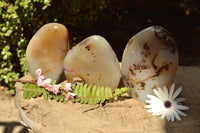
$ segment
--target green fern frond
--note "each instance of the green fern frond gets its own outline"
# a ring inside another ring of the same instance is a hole
[[[80,84],[73,84],[72,87],[72,92],[76,94],[76,97],[71,99],[72,102],[77,102],[82,104],[86,104],[95,105],[99,103],[103,103],[107,100],[114,99],[112,98],[120,96],[123,94],[129,91],[131,89],[126,87],[120,88],[115,89],[115,92],[113,93],[111,88],[107,87],[102,87],[94,85]],[[43,88],[31,83],[26,83],[22,88],[23,92],[24,91],[23,95],[24,99],[29,99],[33,97],[34,98],[42,96],[46,100],[48,100],[48,98],[56,100],[58,102],[62,102],[66,103],[65,96],[61,94],[57,95],[55,95],[47,91]]]
[[[45,89],[36,85],[36,84],[27,83],[23,85],[22,90],[24,91],[23,96],[24,99],[30,99],[31,97],[35,98],[40,96],[44,93]]]
[[[74,86],[72,86],[73,92],[78,96],[72,101],[87,104],[94,105],[100,103],[104,103],[105,101],[106,100],[113,99],[113,98],[121,95],[129,91],[131,89],[126,87],[120,88],[115,89],[115,92],[113,93],[111,88],[107,87],[102,87],[94,85],[95,86],[84,84],[78,84]]]

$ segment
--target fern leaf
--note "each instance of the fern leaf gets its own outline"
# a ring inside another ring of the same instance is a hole
[[[91,97],[91,95],[92,85],[90,84],[87,89],[86,92],[87,90],[86,95],[86,96]],[[85,100],[88,101],[85,103],[89,103],[89,99]]]
[[[96,91],[97,87],[96,89],[96,86],[93,86],[92,88],[91,97],[95,97]],[[91,98],[89,100],[89,104],[92,105],[93,104],[93,100],[95,99]]]
[[[126,87],[120,88],[116,88],[114,93],[113,93],[111,88],[107,87],[102,87],[94,85],[80,84],[73,84],[72,86],[72,90],[76,95],[76,97],[71,99],[72,102],[78,102],[82,104],[87,104],[94,105],[99,103],[103,103],[107,100],[112,99],[115,97],[119,96],[129,91],[131,89]],[[48,100],[48,98],[50,98],[55,100],[58,102],[62,102],[66,103],[65,96],[61,94],[57,95],[55,95],[47,91],[43,88],[36,85],[36,84],[27,83],[21,88],[24,90],[23,97],[25,99],[30,99],[31,97],[35,98],[41,96],[43,96],[44,100]]]
[[[83,88],[82,95],[83,96],[81,100],[81,103],[87,103],[87,97],[86,99],[87,89],[87,84],[84,84]]]
[[[26,99],[27,99],[28,91],[24,91],[23,95],[23,98]],[[22,88],[24,90],[27,88],[28,88],[29,84],[24,84]]]
[[[94,105],[100,102],[101,100],[100,96],[101,98],[101,87],[97,87],[96,90],[96,91],[92,97],[93,101],[92,105],[93,104]]]
[[[100,102],[103,103],[104,103],[105,99],[105,94],[104,87],[101,87],[100,94],[101,98],[102,97]]]
[[[47,102],[48,98],[48,93],[44,92],[46,93],[43,93],[43,97],[45,101],[46,100]]]
[[[75,94],[79,94],[79,89],[81,85],[82,84],[77,84],[75,87],[74,92]],[[81,100],[78,98],[77,97],[76,102],[79,102]]]
[[[110,98],[114,98],[113,97],[112,89],[108,89],[108,95]]]
[[[115,96],[116,97],[121,95],[131,90],[129,89],[131,88],[125,87],[124,87],[120,89],[119,88],[115,89],[114,97]]]
[[[98,86],[98,87],[94,85],[95,86],[89,85],[89,86],[86,84],[78,84],[75,86],[72,87],[75,88],[73,92],[77,95],[76,100],[70,100],[74,102],[75,102],[75,101],[80,103],[83,104],[83,103],[86,104],[94,105],[100,103],[104,103],[105,101],[121,95],[129,91],[130,89],[131,88],[124,87],[120,89],[118,88],[116,89],[114,95],[111,88],[107,87],[102,87]]]

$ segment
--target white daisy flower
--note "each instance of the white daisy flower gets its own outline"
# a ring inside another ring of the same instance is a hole
[[[153,115],[157,115],[157,116],[161,115],[161,119],[165,118],[166,117],[169,122],[171,119],[172,123],[174,121],[174,117],[180,121],[181,120],[180,116],[186,116],[188,115],[179,110],[187,110],[190,108],[186,106],[184,106],[179,102],[185,101],[185,98],[176,98],[180,93],[182,91],[182,87],[179,87],[174,93],[175,84],[173,83],[170,88],[170,90],[168,94],[168,90],[165,86],[162,91],[161,87],[160,89],[159,87],[157,91],[156,89],[153,90],[156,96],[148,95],[146,96],[151,100],[146,100],[145,102],[150,104],[148,105],[146,105],[145,108],[151,108],[146,112],[153,112]]]

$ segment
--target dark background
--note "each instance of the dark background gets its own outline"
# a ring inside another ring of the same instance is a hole
[[[97,21],[93,23],[89,26],[84,27],[80,24],[79,26],[75,26],[65,25],[69,30],[72,43],[75,44],[79,42],[83,39],[91,35],[96,34],[100,35],[106,38],[113,48],[117,55],[120,61],[125,47],[128,41],[132,36],[145,28],[149,26],[156,25],[162,26],[166,28],[174,37],[178,45],[180,62],[178,63],[181,65],[200,65],[200,5],[200,1],[196,0],[113,0],[112,2],[108,3],[107,8],[100,12]],[[53,4],[58,4],[57,2]]]
[[[7,1],[2,1],[0,5],[0,63],[1,61],[0,70],[0,85],[4,85],[14,89],[14,83],[12,79],[16,79],[27,74],[28,71],[26,65],[25,52],[29,42],[36,32],[44,25],[48,23],[55,22],[63,24],[68,28],[70,35],[70,46],[72,47],[87,37],[93,35],[101,35],[108,41],[114,50],[118,57],[119,61],[121,61],[122,55],[125,47],[130,38],[142,30],[150,26],[156,25],[164,27],[170,32],[177,42],[179,53],[179,65],[189,66],[194,65],[200,66],[200,0],[47,0],[31,1],[27,0],[21,1],[9,0]]]

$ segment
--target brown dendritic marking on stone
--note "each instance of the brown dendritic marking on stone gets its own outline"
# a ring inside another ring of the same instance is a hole
[[[165,61],[160,65],[166,65],[167,63],[167,61]]]
[[[157,72],[158,76],[159,75],[164,71],[168,71],[169,69],[169,64],[168,64],[166,65],[165,65],[159,68],[159,70]]]
[[[143,47],[145,51],[146,50],[149,51],[150,49],[150,48],[146,42]]]
[[[136,76],[136,74],[131,66],[129,67],[129,71],[131,74],[132,75]]]
[[[144,81],[143,83],[142,81],[140,84],[141,87],[144,87],[145,85]]]
[[[134,70],[143,70],[148,69],[148,65],[144,65],[138,64],[137,65],[133,64]]]
[[[93,52],[91,53],[93,57],[96,57]]]
[[[131,88],[134,88],[134,86],[132,82],[130,84]]]
[[[140,90],[145,90],[145,87],[141,87]]]
[[[155,70],[158,68],[155,64],[155,60],[157,56],[157,53],[156,53],[152,60],[152,65]]]
[[[170,54],[174,54],[176,52],[176,48],[175,47],[170,50]]]
[[[132,38],[128,43],[128,45],[131,45],[134,39]]]
[[[144,59],[143,58],[141,62],[143,63],[146,63],[146,60]]]
[[[158,77],[162,72],[170,70],[169,69],[169,65],[173,65],[170,63],[168,64],[167,64],[158,68],[158,70],[157,70],[155,75],[152,76],[152,79],[154,77]]]
[[[143,50],[141,52],[142,55],[144,55],[144,57],[149,57],[147,56],[151,54],[149,45],[146,43],[145,43],[143,47]]]
[[[91,47],[92,46],[88,45],[84,47],[89,51],[90,51]]]
[[[98,79],[99,81],[102,80],[102,74],[100,72]]]
[[[152,88],[152,89],[156,89],[156,85],[155,84]]]
[[[145,90],[145,83],[143,82],[140,83],[141,89],[141,90]]]
[[[165,28],[158,26],[154,26],[154,32],[156,37],[164,43],[162,43],[166,48],[170,48],[170,53],[173,54],[175,53],[177,45],[173,37]]]
[[[128,86],[130,86],[129,82],[128,81],[126,82]]]
[[[139,96],[137,92],[135,92],[135,97],[138,98]]]

